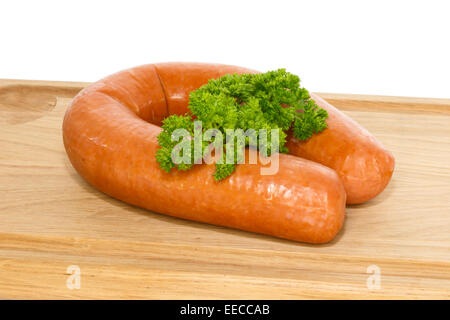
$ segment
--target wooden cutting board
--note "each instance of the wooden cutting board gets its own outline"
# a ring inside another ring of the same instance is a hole
[[[92,188],[77,175],[67,158],[62,144],[61,129],[63,115],[72,98],[87,83],[0,80],[0,298],[146,298],[150,299],[243,298],[261,299],[340,298],[450,298],[450,100],[328,94],[319,94],[355,119],[377,136],[393,153],[396,159],[396,169],[390,185],[380,196],[366,204],[348,207],[344,228],[333,242],[325,245],[310,245],[173,218],[134,207],[109,197]]]

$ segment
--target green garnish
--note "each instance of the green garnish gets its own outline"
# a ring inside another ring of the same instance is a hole
[[[158,136],[158,142],[160,146],[156,154],[156,159],[162,169],[168,172],[173,168],[180,170],[188,170],[196,163],[200,163],[211,142],[194,137],[195,126],[199,126],[202,137],[208,129],[217,129],[224,142],[223,146],[224,150],[229,142],[234,142],[235,155],[233,159],[227,159],[224,152],[221,156],[224,163],[216,163],[216,171],[213,178],[218,181],[224,179],[233,173],[246,145],[260,150],[265,148],[269,156],[274,152],[288,152],[286,145],[287,131],[291,128],[294,137],[301,140],[307,140],[314,134],[322,131],[327,127],[326,120],[328,116],[326,110],[319,108],[310,97],[308,91],[300,86],[300,77],[287,72],[284,68],[279,70],[256,74],[237,74],[227,75],[209,82],[197,90],[190,92],[189,107],[191,114],[170,116],[163,121],[162,131]],[[247,137],[240,142],[228,133],[227,129],[235,130],[241,129],[245,132],[250,129],[255,130],[256,137],[260,138],[260,129],[267,129],[267,144]],[[173,149],[177,155],[183,150],[182,162],[174,163],[172,157]],[[271,129],[279,129],[279,136],[273,148]],[[181,131],[176,129],[184,129],[184,137],[180,140],[172,139]],[[218,141],[217,134],[210,139],[214,144]]]

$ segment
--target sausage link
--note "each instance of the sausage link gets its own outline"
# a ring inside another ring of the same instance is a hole
[[[341,228],[344,220],[346,195],[342,182],[334,171],[320,164],[287,154],[280,154],[278,172],[273,175],[260,175],[262,164],[241,164],[229,178],[217,183],[212,176],[215,169],[213,165],[198,165],[187,171],[172,170],[169,174],[161,169],[155,159],[155,154],[158,148],[157,136],[161,131],[160,124],[162,119],[170,114],[183,113],[189,89],[199,87],[208,80],[232,72],[245,72],[246,69],[224,65],[178,63],[147,65],[119,72],[87,87],[76,96],[66,112],[63,124],[63,137],[66,150],[70,160],[77,171],[86,181],[99,190],[113,197],[137,206],[176,217],[255,232],[292,240],[313,243],[325,243],[333,239]]]

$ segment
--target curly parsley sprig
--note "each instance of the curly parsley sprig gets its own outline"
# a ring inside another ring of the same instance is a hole
[[[279,129],[278,148],[279,152],[288,152],[286,145],[287,131],[292,128],[293,136],[301,140],[307,140],[314,134],[322,131],[327,127],[326,120],[328,116],[326,110],[319,108],[310,97],[308,91],[300,86],[300,80],[298,76],[287,72],[284,68],[264,73],[254,74],[236,74],[226,75],[220,78],[211,80],[205,85],[190,93],[189,105],[190,113],[181,116],[173,115],[165,119],[162,126],[163,131],[158,135],[159,148],[156,154],[156,159],[162,169],[169,172],[173,168],[180,170],[187,170],[200,160],[211,142],[205,141],[194,141],[194,116],[202,125],[202,134],[209,129],[218,129],[226,141],[226,129],[241,129],[245,131],[252,128],[258,136],[260,129],[266,129],[268,133],[267,140],[268,156],[273,152],[270,147],[271,136],[270,129]],[[180,142],[172,139],[177,129],[183,129],[192,139],[182,140],[185,146],[189,145],[191,152],[185,162],[175,164],[172,159],[172,152]],[[234,172],[238,160],[236,156],[233,163],[216,163],[215,180],[222,180]],[[259,149],[261,145],[253,145],[247,136],[244,147],[250,145]],[[195,143],[201,143],[201,153],[195,154]]]

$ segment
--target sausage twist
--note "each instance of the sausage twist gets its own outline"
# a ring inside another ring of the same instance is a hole
[[[167,63],[142,66],[122,71],[105,78],[85,88],[73,100],[65,115],[63,125],[63,139],[68,156],[77,172],[91,185],[110,196],[143,208],[181,218],[241,229],[293,240],[314,243],[324,243],[333,239],[344,222],[346,195],[343,184],[334,170],[320,164],[288,154],[281,154],[279,158],[279,171],[274,175],[260,175],[261,163],[255,165],[241,164],[231,176],[219,183],[213,180],[214,165],[199,165],[188,171],[174,171],[167,173],[160,169],[154,157],[158,147],[157,136],[161,130],[159,126],[164,118],[172,114],[182,114],[186,112],[189,92],[203,85],[210,79],[233,73],[256,72],[245,68],[213,64],[185,63]]]

